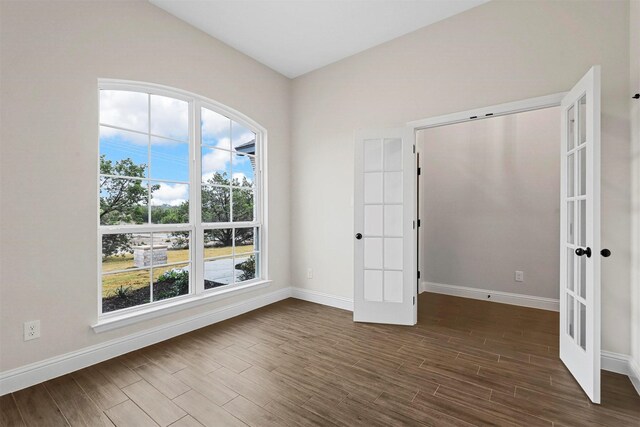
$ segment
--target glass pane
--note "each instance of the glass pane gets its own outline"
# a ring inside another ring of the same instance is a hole
[[[578,195],[586,195],[586,148],[578,150]]]
[[[587,135],[586,134],[586,95],[580,98],[578,112],[579,110],[579,144],[582,144],[586,142]]]
[[[364,237],[364,267],[370,269],[383,269],[383,251],[382,238],[370,238]]]
[[[573,339],[575,336],[575,331],[574,333],[575,328],[574,309],[574,299],[571,295],[567,294],[567,332]]]
[[[575,214],[574,210],[575,202],[570,200],[567,204],[567,242],[573,244],[575,237]]]
[[[230,133],[231,129],[231,123],[230,119],[222,115],[208,109],[202,107],[201,112],[201,122],[202,144],[217,147],[229,149],[231,148],[230,143],[231,137]]]
[[[577,291],[580,297],[586,298],[586,267],[587,257],[585,256],[578,257],[579,271],[579,282]]]
[[[149,122],[149,117],[148,113],[149,105],[149,94],[138,92],[111,90],[100,90],[100,123],[107,124],[133,130],[144,132],[148,132]]]
[[[170,140],[153,137],[151,140],[151,157],[150,174],[151,178],[168,180],[189,182],[189,145],[186,143],[181,143]]]
[[[235,269],[235,282],[242,282],[254,279],[257,277],[257,272],[256,267],[257,257],[260,255],[255,253],[253,254],[246,254],[234,257]]]
[[[384,142],[384,171],[395,171],[402,170],[402,139],[385,139]]]
[[[574,154],[570,154],[567,158],[567,197],[574,197],[574,191],[575,185],[574,187],[575,177],[575,158]]]
[[[228,256],[232,256],[233,244],[233,229],[229,228],[223,228],[225,229],[204,230],[204,258],[210,258]]]
[[[102,310],[104,313],[148,303],[150,300],[150,269],[142,269],[129,272],[125,272],[110,274],[106,274],[102,276]]]
[[[226,285],[233,283],[234,277],[234,271],[233,258],[224,258],[204,261],[204,289],[210,289]]]
[[[364,203],[368,204],[377,203],[383,203],[383,196],[382,173],[364,173]]]
[[[238,189],[234,187],[233,192],[233,221],[235,222],[254,221],[255,217],[255,211],[254,194],[253,190]]]
[[[146,135],[100,126],[100,172],[104,174],[119,175],[134,177],[147,177],[148,171],[149,156],[148,149],[148,138]]]
[[[180,262],[187,262],[190,260],[189,241],[190,239],[189,232],[184,232],[168,233],[153,233],[153,247],[148,244],[140,248],[140,252],[145,251],[145,257],[151,259],[154,267],[156,266]]]
[[[383,299],[383,272],[379,270],[364,270],[364,280],[363,287],[364,299],[367,301],[381,302]]]
[[[382,236],[383,232],[383,205],[364,205],[364,236]]]
[[[235,240],[234,238],[235,246],[234,251],[235,255],[248,253],[260,250],[259,249],[255,238],[257,234],[258,229],[253,227],[249,228],[239,228],[235,229]]]
[[[238,123],[233,120],[231,127],[232,132],[231,137],[232,148],[236,151],[247,154],[256,154],[256,134],[252,131]]]
[[[201,194],[202,204],[202,222],[230,222],[230,189],[227,187],[223,187],[203,186]]]
[[[578,237],[578,245],[583,247],[587,247],[586,240],[586,200],[579,200],[578,203],[578,220],[579,224]]]
[[[403,299],[403,272],[399,271],[384,271],[384,301],[389,302],[394,302],[401,303]]]
[[[228,151],[206,147],[202,147],[202,182],[206,184],[228,185],[231,174],[231,153]]]
[[[575,276],[575,258],[576,256],[574,250],[571,248],[567,248],[567,281],[566,288],[572,291],[574,290]]]
[[[150,95],[151,109],[151,132],[152,134],[187,142],[189,138],[188,119],[189,121],[188,102],[172,98],[156,95]]]
[[[403,213],[403,205],[385,205],[384,208],[384,236],[390,236],[401,237],[403,233],[402,227],[403,223],[402,215]]]
[[[370,140],[364,140],[363,143],[364,160],[363,169],[365,172],[372,171],[382,171],[382,141],[379,139],[372,139]]]
[[[255,175],[255,157],[242,154],[233,154],[233,186],[251,187],[254,185]]]
[[[148,182],[143,180],[138,180],[100,176],[100,225],[106,225],[129,224],[140,224],[148,222]]]
[[[403,266],[403,238],[384,238],[384,269],[402,270]]]
[[[189,184],[156,182],[151,181],[151,215],[152,223],[157,224],[177,224],[189,222]]]
[[[189,293],[189,264],[182,264],[178,265],[154,268],[153,271],[154,280],[153,285],[153,300],[156,301],[187,294]]]
[[[579,311],[579,326],[578,324],[579,336],[578,343],[582,348],[586,350],[586,307],[583,303],[578,303]]]
[[[384,172],[384,203],[402,203],[403,199],[403,193],[402,172]]]
[[[574,148],[575,140],[575,109],[573,106],[568,110],[567,117],[567,151],[568,151]]]
[[[145,267],[145,265],[134,261],[134,248],[140,245],[147,244],[151,237],[150,233],[130,234],[132,233],[124,233],[120,234],[106,234],[102,236],[102,266],[101,264],[102,273],[106,273],[121,270],[132,269],[136,267]]]

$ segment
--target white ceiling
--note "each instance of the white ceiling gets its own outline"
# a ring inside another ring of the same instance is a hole
[[[357,53],[484,3],[489,0],[258,0],[149,0],[150,2],[284,75],[293,78]]]

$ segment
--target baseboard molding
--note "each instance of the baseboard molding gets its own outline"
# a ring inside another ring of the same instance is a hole
[[[601,350],[601,369],[607,371],[630,376],[630,364],[631,360],[630,356],[623,354]]]
[[[559,300],[555,299],[534,296],[474,288],[429,282],[420,282],[420,292],[429,292],[474,299],[494,302],[546,310],[553,311],[559,311]]]
[[[276,302],[291,297],[291,288],[287,287],[234,304],[214,309],[210,311],[166,324],[161,326],[102,343],[79,350],[14,369],[0,373],[0,396],[12,392],[28,387],[118,356],[165,340],[245,313]]]
[[[353,299],[328,294],[320,292],[301,288],[293,287],[291,289],[291,297],[302,300],[350,311],[353,311],[354,304]]]
[[[634,387],[640,396],[640,363],[631,358],[629,360],[629,373],[628,375]]]

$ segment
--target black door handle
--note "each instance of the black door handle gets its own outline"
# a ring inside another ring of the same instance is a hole
[[[587,247],[586,249],[580,248],[578,248],[575,250],[575,254],[579,256],[587,255],[587,258],[590,258],[592,253],[591,248]]]
[[[604,257],[609,257],[611,255],[611,251],[610,250],[605,248],[601,250],[601,255]]]
[[[362,239],[362,235],[361,233],[357,233],[355,236],[357,240],[358,238],[358,240]]]

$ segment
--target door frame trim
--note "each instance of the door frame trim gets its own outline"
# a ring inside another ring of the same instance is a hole
[[[414,131],[435,127],[471,121],[475,121],[505,115],[547,108],[560,106],[562,100],[568,92],[560,92],[553,94],[483,107],[422,119],[407,122],[406,126],[414,129]]]

